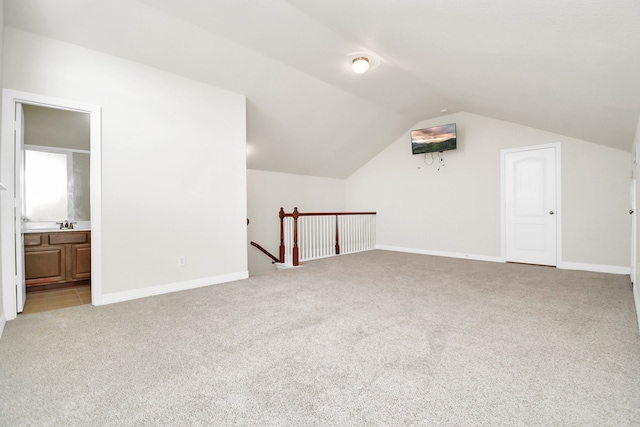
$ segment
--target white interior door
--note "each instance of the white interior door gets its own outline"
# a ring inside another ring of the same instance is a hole
[[[630,208],[629,212],[631,216],[631,253],[630,274],[631,282],[635,284],[636,282],[636,265],[637,249],[636,245],[637,241],[637,234],[636,213],[636,180],[632,178],[630,186]]]
[[[24,241],[22,231],[22,222],[24,202],[24,160],[25,156],[24,145],[24,116],[21,102],[14,105],[16,109],[15,136],[15,174],[14,189],[15,193],[14,216],[15,244],[15,272],[16,294],[16,309],[18,313],[23,311],[26,300],[26,290],[24,266]]]
[[[505,210],[505,261],[557,266],[557,226],[556,147],[551,147],[506,153],[504,158]]]

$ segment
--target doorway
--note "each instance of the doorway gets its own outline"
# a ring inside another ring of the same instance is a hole
[[[26,292],[24,269],[24,236],[22,228],[24,211],[22,194],[24,175],[20,167],[23,154],[23,145],[22,106],[42,107],[89,115],[89,125],[90,177],[89,181],[90,193],[89,202],[91,237],[91,255],[85,260],[90,266],[91,291],[91,302],[95,305],[101,304],[101,180],[101,110],[99,106],[80,103],[73,101],[5,89],[3,93],[2,142],[2,172],[0,180],[8,189],[2,193],[2,206],[0,212],[0,229],[2,233],[2,250],[3,306],[6,320],[14,319],[21,310],[20,304],[24,302]]]
[[[557,266],[561,255],[560,244],[560,213],[560,144],[550,144],[546,145],[501,151],[502,175],[502,198],[503,240],[502,249],[504,261],[551,266]]]
[[[22,141],[17,141],[16,150],[16,170],[22,178],[16,180],[16,190],[21,200],[21,224],[24,246],[24,275],[26,291],[23,302],[21,293],[17,294],[17,311],[27,314],[91,303],[90,286],[91,221],[90,209],[90,117],[88,113],[28,104],[18,104],[15,108],[22,108]]]

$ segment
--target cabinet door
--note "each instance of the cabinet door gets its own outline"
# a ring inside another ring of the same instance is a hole
[[[64,246],[43,246],[39,247],[25,247],[25,273],[26,285],[29,286],[64,281],[65,279],[65,269],[66,259]]]
[[[71,245],[71,279],[91,279],[91,243],[86,243],[84,244],[77,244]]]

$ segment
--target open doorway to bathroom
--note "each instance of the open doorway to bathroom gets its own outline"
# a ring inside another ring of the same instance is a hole
[[[16,171],[22,179],[17,179],[16,192],[20,194],[22,215],[21,226],[23,233],[23,257],[25,288],[25,300],[22,313],[26,314],[91,303],[91,244],[90,185],[90,114],[38,105],[22,104],[23,141],[21,152],[17,153]]]
[[[50,292],[49,296],[55,296],[55,301],[40,303],[40,309],[54,308],[85,303],[100,305],[102,292],[101,277],[101,108],[95,105],[8,89],[4,89],[2,105],[2,148],[0,179],[7,189],[1,192],[0,229],[2,236],[2,302],[6,320],[12,320],[24,309],[28,288],[33,297],[36,292]],[[45,196],[41,206],[32,202],[29,196],[39,191]],[[40,171],[32,176],[29,170],[29,165]],[[54,190],[48,186],[55,181],[60,189]],[[89,174],[88,185],[82,176]],[[89,136],[88,149],[86,139],[87,129]],[[72,136],[77,131],[82,137]],[[64,302],[73,298],[78,300]]]

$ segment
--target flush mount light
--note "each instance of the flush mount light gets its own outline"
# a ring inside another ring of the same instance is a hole
[[[382,62],[380,57],[374,53],[370,51],[355,51],[347,54],[348,60],[345,64],[345,70],[350,65],[352,71],[358,74],[362,74],[367,72],[369,70],[373,70],[377,68]]]
[[[354,72],[358,74],[362,74],[366,72],[369,68],[370,67],[369,60],[367,57],[361,56],[363,57],[358,57],[353,59],[352,61],[352,65],[351,65]]]

